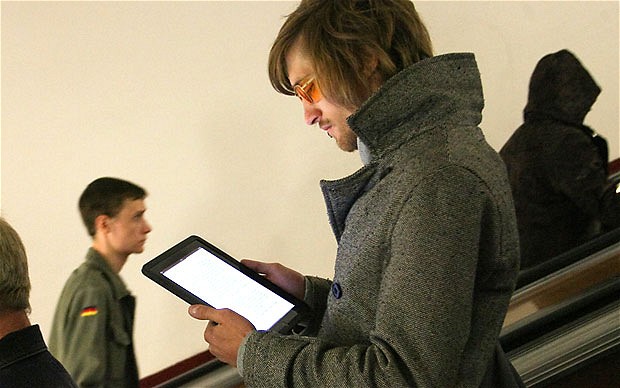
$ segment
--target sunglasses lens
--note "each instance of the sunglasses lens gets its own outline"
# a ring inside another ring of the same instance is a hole
[[[319,101],[322,96],[320,91],[318,87],[315,82],[314,78],[313,78],[301,85],[295,85],[294,90],[295,94],[303,101],[310,103],[314,103]]]
[[[313,102],[318,102],[322,97],[322,95],[318,86],[314,83],[311,84],[309,89],[306,94],[309,96],[309,100]]]

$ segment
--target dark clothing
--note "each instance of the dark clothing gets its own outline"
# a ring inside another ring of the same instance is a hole
[[[33,325],[21,330],[11,333],[0,339],[0,388],[26,388],[43,387],[56,388],[77,387],[64,367],[51,354],[48,350],[42,336],[38,325]]]
[[[528,101],[524,111],[524,122],[513,134],[499,152],[506,164],[514,198],[519,229],[521,252],[521,269],[531,267],[586,242],[601,232],[620,226],[620,198],[607,180],[607,143],[591,129],[583,124],[583,120],[600,93],[600,89],[587,71],[570,52],[564,50],[543,57],[538,63],[530,80]]]
[[[56,309],[49,343],[51,352],[62,362],[78,384],[82,387],[135,387],[139,386],[138,373],[132,340],[135,300],[118,274],[113,271],[102,256],[95,250],[91,248],[88,252],[84,263],[71,274],[64,287]]]
[[[483,102],[479,72],[473,55],[465,53],[438,56],[418,62],[390,79],[348,119],[349,125],[371,152],[370,163],[350,176],[321,183],[331,225],[338,244],[333,280],[306,277],[306,300],[317,314],[317,336],[282,336],[268,332],[254,332],[248,336],[242,356],[243,376],[248,387],[514,387],[519,379],[513,373],[507,360],[498,365],[497,340],[516,280],[519,257],[517,229],[510,189],[504,165],[498,155],[486,142],[479,127]],[[500,378],[500,369],[511,372]]]

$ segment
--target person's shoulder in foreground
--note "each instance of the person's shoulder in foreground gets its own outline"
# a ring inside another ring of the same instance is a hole
[[[77,387],[69,374],[60,362],[51,355],[47,348],[38,325],[31,325],[28,315],[30,308],[29,298],[30,286],[27,261],[25,250],[18,234],[4,219],[0,217],[0,388],[16,388],[49,387],[54,388]]]

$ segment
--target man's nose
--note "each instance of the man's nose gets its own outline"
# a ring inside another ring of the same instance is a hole
[[[311,126],[315,124],[319,121],[320,117],[320,111],[314,104],[304,101],[303,102],[304,116],[304,120],[306,124]]]

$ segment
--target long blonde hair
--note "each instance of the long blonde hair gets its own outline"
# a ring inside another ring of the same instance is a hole
[[[299,39],[302,43],[305,53],[314,65],[315,77],[323,94],[336,103],[351,108],[359,107],[376,89],[369,80],[367,69],[370,61],[376,62],[376,71],[382,83],[406,67],[421,60],[433,56],[430,35],[410,0],[303,0],[295,11],[288,16],[274,42],[269,55],[268,70],[271,83],[278,92],[288,95],[294,95],[293,87],[289,82],[286,64],[286,54]]]

